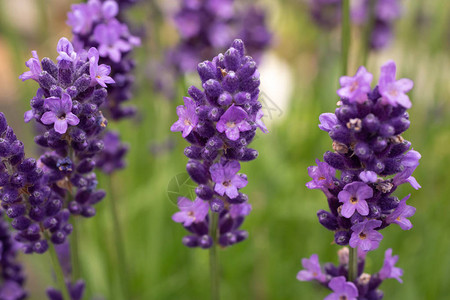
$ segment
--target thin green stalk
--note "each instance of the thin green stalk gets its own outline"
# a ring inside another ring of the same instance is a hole
[[[343,0],[342,15],[341,41],[342,68],[342,75],[347,75],[348,65],[348,61],[350,45],[351,32],[350,27],[350,4],[349,0]]]
[[[57,283],[62,294],[63,300],[69,300],[71,299],[67,286],[65,282],[63,271],[61,266],[55,249],[53,243],[51,243],[50,239],[48,239],[49,245],[49,253],[51,257],[53,267],[55,272]]]
[[[71,235],[70,244],[71,252],[72,274],[72,279],[74,283],[76,280],[81,278],[81,269],[79,253],[79,242],[78,244],[79,238],[79,229],[78,218],[74,216],[71,217],[71,222],[73,226],[73,229]]]
[[[348,278],[348,281],[353,282],[356,280],[358,272],[358,252],[357,247],[355,248],[350,247],[349,256]]]
[[[114,242],[117,255],[119,271],[119,279],[121,288],[124,295],[127,298],[131,296],[128,289],[128,282],[127,278],[128,274],[125,251],[124,246],[125,245],[122,233],[122,229],[119,218],[118,213],[116,201],[115,192],[113,185],[112,175],[108,176],[107,175],[108,192],[110,203],[111,215],[113,223],[114,235]]]
[[[211,294],[211,300],[220,300],[219,285],[220,281],[219,280],[219,265],[217,251],[217,241],[218,219],[218,213],[211,212],[210,232],[210,236],[213,238],[213,243],[209,251],[210,267]]]

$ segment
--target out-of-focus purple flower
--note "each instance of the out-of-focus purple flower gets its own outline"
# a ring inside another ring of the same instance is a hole
[[[99,57],[99,53],[97,49],[93,47],[89,49],[88,54],[90,66],[91,85],[99,84],[103,87],[107,88],[106,84],[111,84],[116,82],[108,75],[109,75],[111,71],[111,67],[107,65],[104,64],[98,65]]]
[[[334,186],[334,181],[333,179],[336,173],[336,170],[330,166],[325,162],[320,162],[320,160],[316,159],[317,166],[312,166],[308,167],[308,173],[312,180],[305,185],[310,189],[332,189]]]
[[[176,213],[172,216],[173,221],[179,223],[183,223],[184,226],[189,226],[195,222],[202,222],[208,214],[209,206],[208,202],[201,199],[197,197],[194,202],[184,197],[180,197],[178,200],[178,206],[181,211]]]
[[[416,210],[416,208],[412,206],[407,205],[406,202],[410,197],[410,193],[409,195],[402,199],[396,209],[386,218],[386,222],[389,223],[393,223],[397,224],[404,230],[408,230],[412,228],[413,226],[411,222],[407,218],[411,217],[415,214]]]
[[[305,258],[302,259],[302,265],[304,269],[304,270],[299,271],[297,275],[297,280],[302,281],[306,281],[317,280],[322,283],[326,282],[326,275],[322,272],[321,268],[317,254],[312,254],[310,258],[309,259]]]
[[[252,207],[250,204],[246,203],[242,203],[240,204],[235,204],[231,205],[229,212],[233,219],[234,217],[235,219],[241,216],[248,216],[252,209]]]
[[[193,99],[188,97],[184,97],[184,101],[185,105],[181,105],[177,107],[177,113],[179,120],[172,125],[170,129],[173,132],[182,131],[182,136],[186,138],[197,125],[198,121],[198,116],[196,113],[196,105]]]
[[[386,21],[386,22],[395,20],[401,16],[401,6],[399,2],[399,0],[378,0],[375,7],[375,12],[377,16],[380,20]]]
[[[414,150],[410,150],[401,160],[401,165],[403,169],[400,173],[396,174],[393,179],[393,184],[400,185],[407,182],[411,184],[414,189],[418,190],[421,186],[413,176],[411,176],[414,171],[419,164],[419,161],[421,157],[420,153]]]
[[[1,284],[0,289],[0,299],[5,300],[20,300],[25,299],[27,294],[22,287],[16,281],[10,280],[6,280]]]
[[[379,272],[379,277],[382,281],[388,278],[393,278],[397,280],[401,283],[403,282],[401,278],[399,277],[403,275],[403,271],[401,268],[395,267],[396,262],[397,263],[398,259],[398,255],[392,256],[392,249],[387,249],[385,253],[385,257],[383,266],[381,270]]]
[[[247,131],[252,129],[251,125],[246,121],[249,117],[247,113],[240,107],[232,105],[221,117],[217,123],[216,127],[219,132],[224,132],[229,140],[236,141],[239,137],[241,132]]]
[[[319,123],[319,128],[324,131],[329,132],[338,122],[338,121],[335,114],[331,113],[324,113],[319,116],[320,125]]]
[[[240,163],[237,161],[228,161],[223,166],[220,162],[215,164],[210,167],[210,171],[212,180],[216,183],[214,189],[218,194],[222,196],[225,194],[231,199],[237,198],[238,194],[238,189],[245,187],[248,183],[246,178],[236,173],[240,170]]]
[[[62,60],[70,62],[74,62],[77,58],[77,54],[74,50],[74,48],[71,42],[66,38],[61,38],[58,43],[57,46],[57,51],[59,54],[58,58],[57,56],[57,61],[61,61]]]
[[[121,38],[120,34],[122,29],[118,22],[111,22],[108,24],[101,24],[97,25],[94,31],[94,37],[95,41],[99,44],[98,48],[99,54],[103,57],[109,57],[113,61],[117,63],[121,60],[122,54],[131,50],[131,46],[128,42]]]
[[[364,183],[360,182],[353,182],[346,185],[342,191],[338,193],[339,202],[343,203],[341,213],[343,217],[350,218],[354,214],[355,210],[363,216],[369,215],[369,208],[367,202],[364,200],[371,198],[373,195],[373,190],[369,186]]]
[[[358,294],[358,290],[353,282],[347,282],[345,277],[344,276],[340,276],[334,278],[330,281],[328,287],[334,292],[323,299],[325,300],[357,300]]]
[[[409,98],[405,93],[409,91],[413,88],[413,81],[409,79],[404,78],[397,80],[395,79],[396,73],[396,66],[394,61],[389,61],[381,67],[381,72],[379,82],[379,90],[382,100],[384,104],[389,104],[395,107],[395,106],[400,105],[406,108],[411,108],[411,102]]]
[[[33,57],[28,60],[25,64],[30,70],[25,72],[18,77],[23,81],[30,79],[37,81],[39,80],[39,75],[41,74],[42,70],[41,64],[38,56],[36,51],[32,51],[32,55]]]
[[[96,156],[95,163],[96,167],[102,170],[105,174],[110,174],[117,170],[122,169],[126,166],[126,161],[125,163],[124,158],[129,148],[127,144],[122,143],[118,132],[108,131],[103,137],[103,142],[104,146],[103,150],[100,154]]]
[[[76,115],[71,112],[72,108],[72,100],[69,94],[63,93],[62,98],[54,97],[50,97],[45,99],[45,103],[50,110],[44,113],[41,118],[41,122],[46,125],[54,124],[54,128],[57,133],[63,134],[67,132],[68,125],[76,126],[80,121]]]
[[[342,98],[348,98],[349,102],[353,102],[364,103],[368,99],[367,95],[371,89],[370,85],[373,78],[372,74],[368,72],[364,66],[361,66],[353,77],[347,76],[341,76],[340,81],[341,88],[336,93]]]
[[[119,11],[119,7],[116,1],[110,0],[108,0],[104,2],[102,6],[102,13],[104,18],[108,20],[113,18],[116,17]]]
[[[353,232],[350,239],[349,244],[353,249],[357,247],[364,251],[370,251],[378,248],[379,244],[384,235],[373,229],[381,226],[382,222],[379,220],[364,220],[364,221],[356,224],[351,227],[351,229]]]

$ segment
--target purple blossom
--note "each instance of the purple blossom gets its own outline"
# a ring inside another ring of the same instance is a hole
[[[30,70],[25,72],[18,77],[23,81],[30,79],[37,81],[39,80],[39,75],[41,74],[42,70],[41,64],[38,56],[36,51],[32,51],[32,55],[33,57],[28,60],[25,64]]]
[[[364,251],[369,251],[374,250],[378,248],[379,244],[383,237],[382,234],[373,229],[381,226],[382,222],[379,220],[364,220],[363,222],[355,224],[350,228],[353,232],[350,239],[349,244],[351,247],[355,248],[357,247]]]
[[[194,202],[184,197],[180,197],[178,200],[178,205],[180,212],[175,213],[172,217],[173,221],[179,223],[183,223],[184,226],[189,226],[193,223],[201,222],[205,219],[208,214],[209,206],[208,202],[203,200],[197,197]]]
[[[242,176],[237,174],[240,169],[240,162],[232,160],[234,161],[227,161],[224,165],[221,163],[216,163],[210,167],[210,171],[212,180],[216,183],[214,189],[218,194],[222,196],[225,194],[231,199],[235,199],[238,195],[238,189],[245,187],[247,184],[247,179]]]
[[[368,72],[364,66],[361,66],[353,77],[345,76],[340,77],[340,82],[341,88],[336,93],[342,98],[347,98],[350,103],[355,102],[360,103],[364,103],[368,99],[367,95],[371,89],[370,85],[373,78],[372,74]]]
[[[94,40],[99,44],[98,49],[100,56],[105,57],[109,57],[112,61],[117,63],[120,62],[123,53],[130,51],[132,48],[130,43],[126,40],[122,39],[121,34],[123,32],[123,28],[119,22],[115,19],[107,24],[100,24],[95,27],[94,32]]]
[[[254,121],[257,127],[260,128],[263,133],[268,133],[268,130],[266,126],[262,120],[263,116],[264,118],[264,113],[262,109],[260,109],[257,113]]]
[[[113,18],[116,17],[119,11],[119,7],[116,1],[110,0],[106,0],[102,5],[102,9],[101,7],[102,13],[104,18],[108,20]]]
[[[342,191],[338,193],[339,202],[343,203],[341,213],[343,217],[350,218],[354,214],[355,210],[363,216],[369,215],[369,208],[367,202],[364,200],[371,198],[373,195],[373,190],[369,186],[364,183],[360,182],[353,182],[346,185]]]
[[[399,105],[407,108],[411,108],[411,102],[409,98],[405,93],[409,91],[413,88],[413,81],[409,79],[403,78],[395,81],[396,71],[396,66],[394,61],[389,61],[381,67],[381,72],[379,82],[379,91],[382,97],[383,104],[389,104],[395,107],[395,106]]]
[[[316,159],[317,166],[312,166],[308,167],[308,173],[312,180],[305,185],[310,189],[320,189],[325,190],[334,188],[334,177],[336,173],[336,170],[330,166],[325,162],[320,162],[320,160]]]
[[[198,121],[198,116],[196,113],[196,105],[193,99],[188,97],[184,97],[184,101],[185,105],[181,105],[177,107],[177,113],[179,120],[172,125],[170,129],[173,132],[182,131],[183,138],[187,137],[191,132],[197,125]]]
[[[334,278],[330,281],[328,287],[334,292],[323,299],[325,300],[357,300],[358,294],[358,290],[353,282],[347,282],[344,276],[340,276]]]
[[[67,38],[63,37],[59,41],[57,45],[57,51],[60,55],[56,58],[58,62],[62,60],[64,61],[73,62],[77,59],[77,54],[74,50],[74,48],[72,44]]]
[[[403,282],[401,278],[399,277],[403,275],[403,271],[401,268],[395,267],[396,262],[397,263],[398,259],[398,255],[392,256],[392,249],[387,249],[385,252],[385,256],[384,263],[382,268],[379,272],[379,277],[382,281],[388,278],[393,278],[397,280],[401,283]]]
[[[116,82],[109,76],[108,76],[111,72],[111,66],[103,64],[98,65],[99,58],[99,54],[97,48],[91,47],[88,52],[90,67],[91,86],[97,85],[97,83],[106,88],[106,84],[111,84]]]
[[[401,7],[399,1],[400,0],[378,0],[375,8],[377,17],[381,20],[388,22],[388,21],[392,21],[400,17],[401,13]]]
[[[421,186],[413,176],[411,176],[414,171],[419,164],[419,160],[421,157],[420,153],[414,150],[411,150],[401,159],[401,165],[404,169],[393,178],[393,184],[400,185],[407,182],[411,184],[414,189],[418,190]]]
[[[216,126],[217,130],[222,133],[225,132],[227,138],[233,141],[239,140],[240,132],[248,131],[252,129],[251,125],[246,121],[249,117],[245,110],[237,106],[233,105],[229,107],[227,111],[222,115]]]
[[[394,211],[394,212],[387,216],[386,221],[388,224],[393,223],[397,224],[404,230],[408,230],[412,228],[413,226],[411,222],[407,218],[411,217],[415,214],[416,210],[416,208],[412,206],[407,205],[406,202],[410,197],[410,193],[409,195],[402,199],[397,207]]]
[[[71,6],[71,10],[68,14],[68,19],[66,24],[72,27],[72,31],[77,34],[88,34],[92,27],[96,15],[99,10],[99,5],[93,5],[94,3],[98,4],[98,1],[94,0],[90,0],[87,4],[83,3],[78,4],[74,4]]]
[[[57,133],[63,134],[67,132],[68,125],[76,126],[80,121],[78,117],[71,112],[72,108],[72,100],[69,94],[63,93],[62,98],[54,97],[50,97],[45,99],[45,105],[51,110],[44,113],[41,118],[41,122],[46,125],[54,124],[54,128]]]
[[[319,128],[324,131],[329,132],[337,123],[338,125],[338,121],[335,114],[331,113],[324,113],[319,116],[320,125],[319,123]]]
[[[233,219],[234,217],[235,219],[241,216],[245,216],[249,215],[252,209],[252,207],[250,204],[246,203],[243,203],[239,204],[235,204],[231,205],[229,212]]]
[[[299,271],[297,275],[297,280],[302,281],[306,281],[317,280],[322,283],[326,282],[326,275],[322,272],[321,268],[317,254],[313,254],[309,259],[303,258],[302,261],[302,265],[304,269],[304,270]]]

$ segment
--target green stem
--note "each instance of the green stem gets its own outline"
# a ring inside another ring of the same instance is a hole
[[[69,300],[71,299],[70,294],[68,290],[68,288],[65,282],[63,271],[58,258],[56,251],[52,242],[48,238],[49,247],[49,251],[51,258],[53,267],[55,272],[57,283],[62,294],[63,300]]]
[[[358,272],[358,252],[357,247],[355,248],[350,247],[349,256],[348,278],[348,281],[353,282],[356,280]]]
[[[350,26],[350,4],[349,0],[343,0],[342,15],[341,41],[342,61],[342,75],[347,75],[348,65],[348,60],[350,44],[351,33]]]
[[[122,233],[122,228],[121,226],[116,203],[115,192],[113,188],[113,184],[112,175],[107,176],[108,192],[109,197],[110,201],[110,211],[113,223],[114,233],[114,242],[117,255],[119,271],[119,279],[121,288],[123,293],[126,298],[130,297],[130,294],[128,290],[128,273],[126,260],[126,256],[124,246],[125,245]]]
[[[71,217],[72,221],[71,222],[73,226],[73,229],[71,234],[70,245],[71,252],[72,274],[72,279],[74,283],[76,280],[81,278],[81,269],[79,253],[79,242],[78,244],[79,237],[79,229],[78,218],[74,216]]]
[[[213,240],[213,243],[209,251],[210,267],[211,294],[211,300],[220,300],[219,287],[219,267],[217,251],[217,242],[218,220],[218,213],[211,212],[210,216],[211,218],[209,233]]]

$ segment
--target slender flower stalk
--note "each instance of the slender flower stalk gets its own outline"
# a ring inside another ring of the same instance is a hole
[[[409,195],[401,200],[392,194],[399,186],[407,182],[415,189],[421,188],[412,174],[419,164],[420,154],[411,148],[411,144],[400,135],[409,128],[410,122],[407,111],[411,106],[411,102],[406,93],[412,89],[413,81],[404,78],[396,80],[396,65],[392,60],[382,66],[378,84],[372,91],[371,84],[373,77],[364,67],[360,67],[354,77],[344,76],[340,78],[341,87],[336,93],[341,97],[335,113],[326,113],[319,116],[320,129],[327,132],[333,141],[332,145],[334,152],[327,151],[324,155],[324,162],[317,161],[317,165],[307,168],[312,180],[306,184],[309,189],[321,189],[327,198],[330,211],[320,210],[317,214],[320,223],[326,228],[334,232],[334,242],[339,245],[349,245],[353,249],[347,252],[339,269],[346,268],[343,279],[339,279],[341,289],[346,285],[342,281],[358,286],[358,293],[339,294],[354,299],[381,299],[383,295],[377,288],[387,276],[362,274],[365,257],[368,252],[378,248],[384,236],[378,231],[394,223],[404,230],[412,229],[412,225],[408,218],[414,215],[415,208],[406,204]],[[326,267],[326,272],[329,276],[319,281],[336,292],[338,281],[331,282],[342,273]],[[299,280],[311,280],[302,275]],[[303,265],[308,268],[308,264]]]
[[[68,289],[69,289],[67,284],[66,283],[64,273],[59,260],[54,246],[52,244],[49,248],[49,252],[51,259],[58,287],[60,292],[61,290],[62,300],[71,300],[72,298]]]
[[[191,234],[183,238],[183,244],[189,247],[199,247],[210,250],[211,280],[212,299],[219,299],[219,270],[217,246],[227,247],[247,239],[248,233],[239,229],[245,218],[250,212],[251,206],[248,202],[248,197],[239,190],[248,184],[247,175],[238,173],[241,167],[239,161],[250,161],[257,157],[258,151],[247,147],[254,138],[258,127],[264,132],[268,132],[261,119],[263,115],[261,103],[258,101],[260,80],[255,61],[249,56],[245,56],[244,43],[240,40],[235,40],[225,54],[220,54],[211,61],[205,61],[197,65],[204,92],[192,85],[188,90],[190,97],[184,97],[184,105],[177,107],[178,120],[171,127],[171,131],[180,133],[191,145],[185,148],[184,154],[189,158],[186,168],[189,175],[198,185],[195,191],[197,197],[194,202],[184,196],[178,199],[179,212],[175,213],[172,218],[176,223],[181,223]]]
[[[342,50],[341,48],[342,56],[342,74],[347,74],[350,43],[351,38],[350,15],[350,0],[342,0],[342,13],[341,38],[341,42]]]

